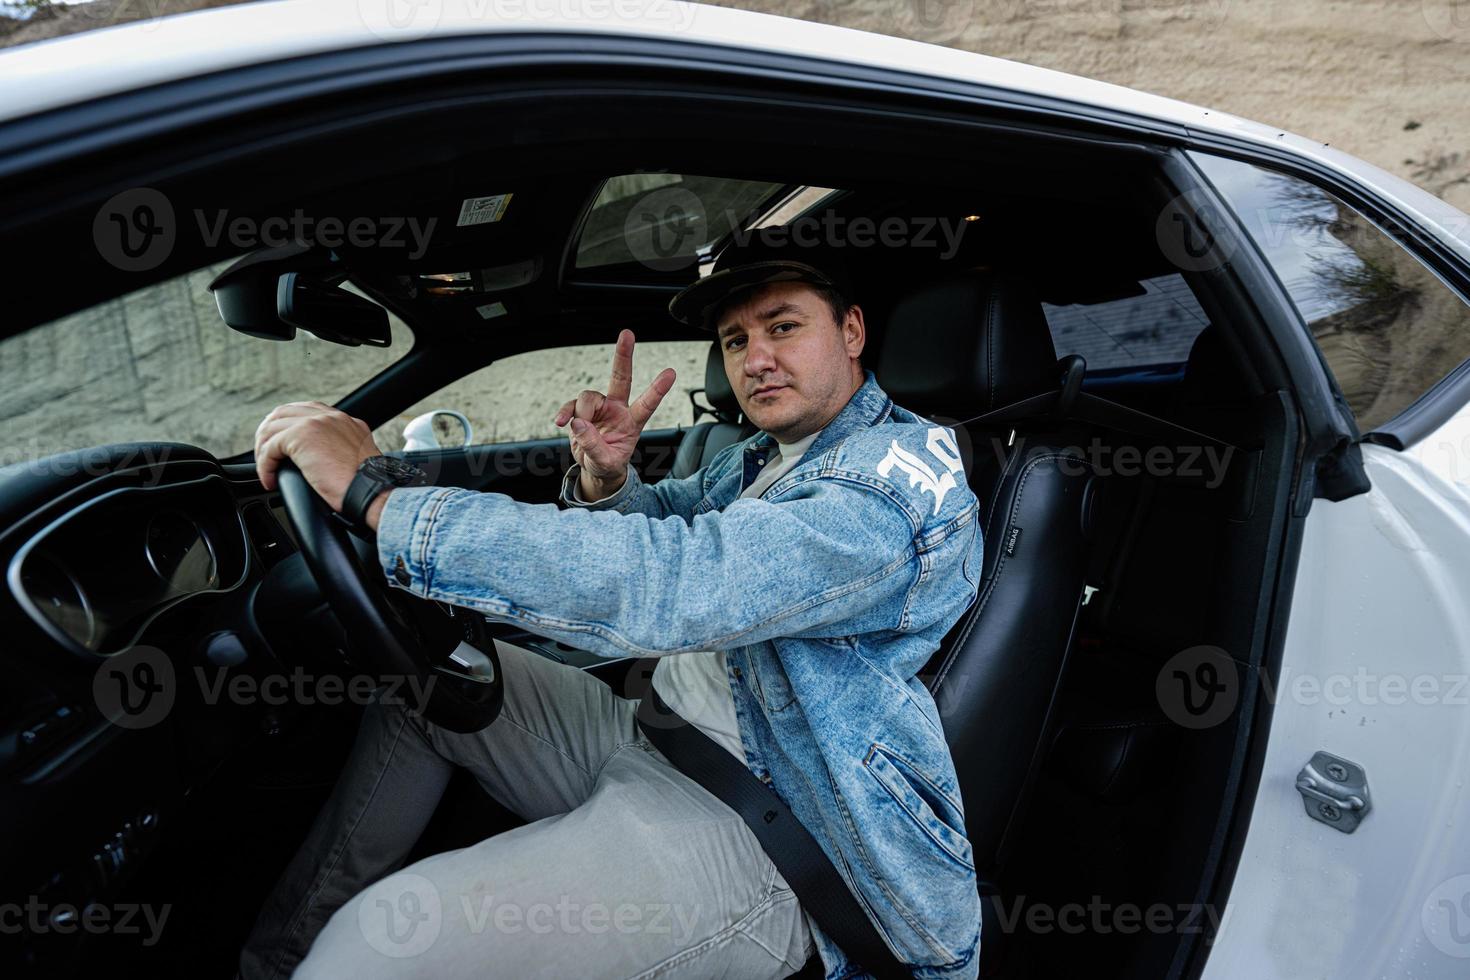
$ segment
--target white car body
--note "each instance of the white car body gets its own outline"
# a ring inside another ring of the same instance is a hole
[[[1303,542],[1291,615],[1263,770],[1223,923],[1202,975],[1208,980],[1334,977],[1440,980],[1470,976],[1470,804],[1464,782],[1470,754],[1470,405],[1404,451],[1366,444],[1362,454],[1372,491],[1337,502],[1313,501]],[[985,86],[998,103],[1021,96],[1057,99],[1079,118],[1123,114],[1140,123],[1228,137],[1329,170],[1346,184],[1369,189],[1407,224],[1470,268],[1470,218],[1414,185],[1332,147],[1219,112],[1070,75],[932,45],[736,10],[656,0],[419,0],[285,0],[186,14],[27,46],[0,55],[0,120],[14,119],[145,86],[297,56],[431,36],[525,33],[556,36],[573,48],[581,37],[670,38],[729,49],[784,53],[901,71],[919,87],[939,79]],[[1321,749],[1363,765],[1372,791],[1373,810],[1354,834],[1343,834],[1307,817],[1295,782],[1302,765]]]

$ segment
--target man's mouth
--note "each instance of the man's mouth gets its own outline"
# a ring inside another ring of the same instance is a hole
[[[757,389],[752,392],[752,397],[757,397],[769,394],[783,390],[789,386],[783,385],[768,385]]]

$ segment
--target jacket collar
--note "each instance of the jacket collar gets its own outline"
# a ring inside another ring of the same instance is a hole
[[[844,407],[821,432],[803,456],[803,460],[822,453],[854,431],[885,422],[892,413],[893,402],[886,392],[880,387],[872,370],[866,369],[864,382],[854,393]],[[747,486],[754,479],[754,475],[776,449],[776,441],[771,434],[763,431],[757,436],[744,449],[745,478],[742,485]]]

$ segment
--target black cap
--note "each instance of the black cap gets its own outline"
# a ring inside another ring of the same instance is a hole
[[[720,253],[710,274],[684,289],[671,300],[668,310],[675,320],[705,328],[705,313],[736,290],[753,285],[778,282],[801,282],[832,289],[850,300],[852,296],[850,277],[845,263],[835,249],[819,241],[820,228],[816,222],[800,220],[790,225],[778,225],[743,233],[745,240],[733,242]]]

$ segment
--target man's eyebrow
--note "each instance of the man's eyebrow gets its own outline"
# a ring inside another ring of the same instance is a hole
[[[783,315],[794,313],[802,313],[801,308],[792,302],[787,301],[774,306],[758,315],[758,319],[767,320]]]
[[[770,320],[782,315],[793,314],[803,315],[804,311],[797,305],[789,301],[784,301],[756,315],[757,320]],[[738,322],[731,321],[719,327],[717,334],[721,339],[738,328]]]

